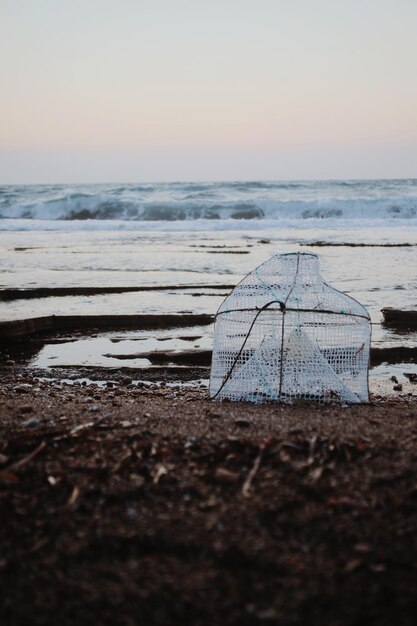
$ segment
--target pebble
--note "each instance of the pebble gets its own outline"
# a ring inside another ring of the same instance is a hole
[[[382,573],[386,571],[386,567],[385,564],[381,563],[377,563],[375,564],[371,564],[369,567],[370,570],[375,573]]]
[[[122,384],[125,386],[127,386],[131,384],[132,382],[132,378],[127,376],[122,379]]]
[[[27,393],[32,389],[32,385],[27,383],[24,383],[13,387],[13,391],[19,393]]]
[[[277,614],[274,609],[270,608],[272,609],[267,609],[261,610],[256,612],[256,615],[259,620],[266,621],[275,621],[277,617]]]
[[[129,476],[130,480],[133,485],[138,488],[143,486],[145,482],[145,481],[144,477],[138,474],[134,473]]]
[[[8,359],[6,362],[6,365],[12,366],[16,365],[16,361],[12,359]]]
[[[398,391],[402,391],[403,387],[402,384],[397,384],[393,386],[393,390]]]
[[[34,417],[33,417],[31,418],[30,418],[24,422],[22,424],[23,427],[30,428],[38,426],[40,424],[40,420],[38,418]]]
[[[29,404],[25,404],[27,405],[21,405],[19,408],[19,412],[25,414],[33,412],[34,410],[33,406]]]
[[[357,543],[359,544],[355,544],[354,548],[355,552],[361,553],[364,554],[371,552],[372,549],[370,544],[362,543]]]
[[[251,423],[250,421],[244,418],[239,418],[234,421],[234,424],[238,427],[242,428],[246,428],[250,427]]]

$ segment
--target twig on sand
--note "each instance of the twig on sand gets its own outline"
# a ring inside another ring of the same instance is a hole
[[[118,461],[113,467],[110,471],[111,474],[114,474],[118,472],[127,460],[131,458],[131,457],[136,455],[134,453],[130,448],[127,452],[126,450],[125,453],[120,457]]]
[[[70,430],[67,436],[72,436],[78,433],[87,429],[94,428],[101,424],[105,419],[108,415],[104,415],[99,418],[93,421],[87,422],[83,424],[80,424],[76,426]]]
[[[74,509],[76,505],[80,495],[80,491],[78,487],[79,486],[74,485],[71,494],[66,503],[65,506],[66,509]]]
[[[245,497],[249,497],[251,488],[252,482],[258,471],[261,463],[265,447],[264,445],[260,445],[259,452],[250,471],[249,472],[245,481],[242,487],[242,495]]]
[[[29,462],[47,446],[46,442],[42,441],[37,448],[36,448],[30,453],[26,456],[4,469],[3,471],[12,472],[18,469],[23,466]],[[0,471],[0,476],[2,473]]]

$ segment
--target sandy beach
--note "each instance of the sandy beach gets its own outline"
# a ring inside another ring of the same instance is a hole
[[[0,622],[9,624],[52,624],[289,624],[413,624],[417,576],[415,550],[417,501],[415,461],[417,403],[415,395],[393,399],[373,398],[369,405],[347,407],[304,404],[289,406],[209,402],[206,390],[167,386],[169,377],[157,376],[159,384],[135,387],[126,373],[116,372],[105,385],[79,383],[79,372],[60,370],[53,381],[47,373],[13,367],[4,367],[0,384],[2,438],[0,442]],[[89,370],[90,379],[103,380],[103,371]]]

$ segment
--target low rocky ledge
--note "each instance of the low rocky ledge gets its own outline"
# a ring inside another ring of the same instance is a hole
[[[403,329],[413,330],[417,330],[417,310],[401,310],[390,307],[386,307],[381,310],[384,317],[383,322],[384,325],[398,328]]]
[[[206,314],[163,314],[147,315],[98,315],[80,316],[76,315],[70,316],[49,316],[29,319],[0,322],[0,342],[5,343],[12,343],[41,333],[67,331],[94,330],[149,329],[172,328],[176,327],[208,325],[213,322],[213,316]]]

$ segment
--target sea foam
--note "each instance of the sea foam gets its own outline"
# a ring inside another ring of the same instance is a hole
[[[204,221],[210,231],[220,226],[209,226],[209,222],[222,222],[225,229],[230,228],[230,223],[246,222],[246,227],[258,222],[281,222],[308,221],[311,226],[315,221],[334,220],[393,221],[402,220],[415,220],[417,216],[417,180],[401,181],[341,181],[285,182],[173,183],[141,185],[78,185],[70,186],[52,185],[0,187],[0,209],[1,227],[8,229],[30,229],[28,221],[52,221],[75,222],[79,228],[80,222],[95,222],[97,228],[103,228],[103,222],[123,223],[128,221],[130,228],[134,228],[132,222],[150,223],[165,222],[183,222],[182,228],[187,229],[186,222],[192,223]],[[9,220],[14,224],[4,225]]]

